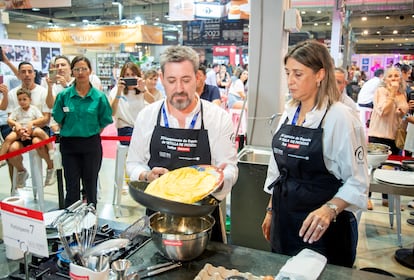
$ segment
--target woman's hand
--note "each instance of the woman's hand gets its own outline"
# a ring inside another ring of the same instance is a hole
[[[117,85],[118,91],[117,95],[122,95],[120,94],[124,91],[126,84],[125,86],[125,82],[122,78],[122,77],[118,79],[118,83]]]
[[[143,92],[147,91],[146,87],[145,80],[141,78],[137,78],[137,84],[136,88],[141,92]]]
[[[332,210],[327,207],[324,205],[309,214],[304,221],[301,228],[299,232],[299,236],[302,237],[304,242],[308,242],[310,244],[319,240],[323,235],[326,231],[334,217],[332,215]]]
[[[272,214],[270,212],[266,212],[265,218],[264,219],[262,223],[262,231],[264,236],[267,241],[270,241],[270,232],[271,226]]]

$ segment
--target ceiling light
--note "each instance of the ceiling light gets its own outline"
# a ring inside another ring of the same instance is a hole
[[[391,18],[389,17],[391,16],[387,15],[386,14],[385,19],[389,20]]]
[[[369,33],[369,31],[368,30],[364,30],[363,33],[363,35],[368,35]]]
[[[318,26],[318,22],[317,24],[315,21],[314,26]]]
[[[302,10],[301,13],[302,14],[306,14],[306,11]]]
[[[398,34],[398,30],[394,30],[393,33],[394,34]]]
[[[86,19],[83,19],[82,22],[84,23],[88,23],[90,21]]]
[[[365,16],[364,16],[360,19],[363,21],[367,21],[367,17]]]
[[[33,9],[31,10],[36,12],[41,10],[38,8],[31,8]]]
[[[317,14],[321,14],[323,12],[321,10],[317,10]]]
[[[326,25],[329,26],[332,24],[329,22],[327,22]]]

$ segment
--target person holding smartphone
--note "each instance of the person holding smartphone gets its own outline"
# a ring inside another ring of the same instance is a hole
[[[141,70],[134,62],[126,62],[123,66],[120,73],[120,77],[116,77],[118,82],[116,86],[111,91],[109,95],[110,97],[110,102],[112,110],[112,115],[114,116],[115,124],[119,136],[131,136],[134,126],[135,120],[138,114],[149,102],[144,99],[146,89],[145,82],[142,76]],[[129,141],[120,141],[122,145],[129,145]]]

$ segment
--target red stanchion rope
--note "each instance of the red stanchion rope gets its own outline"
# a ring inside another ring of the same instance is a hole
[[[54,136],[51,137],[38,143],[27,146],[15,151],[7,153],[8,154],[2,155],[0,156],[0,160],[5,160],[16,156],[32,150],[43,146],[53,141],[55,141],[56,137]]]
[[[5,160],[16,156],[27,152],[41,147],[51,142],[56,140],[56,136],[53,136],[49,138],[38,143],[27,146],[15,151],[2,155],[0,155],[0,160]],[[101,140],[123,141],[130,141],[131,137],[129,136],[101,136]]]
[[[102,136],[101,134],[101,140],[107,140],[124,141],[130,141],[131,137],[132,136]]]

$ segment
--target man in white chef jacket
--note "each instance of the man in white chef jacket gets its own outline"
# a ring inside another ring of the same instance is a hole
[[[222,169],[224,173],[224,182],[222,187],[212,195],[220,201],[225,199],[226,195],[230,192],[238,177],[237,158],[237,152],[234,142],[234,131],[232,121],[229,114],[221,108],[210,102],[200,99],[196,92],[196,75],[199,65],[198,55],[192,48],[184,46],[170,46],[160,57],[161,71],[161,78],[166,94],[166,98],[149,105],[140,112],[137,118],[131,140],[126,165],[127,171],[131,180],[151,182],[168,171],[182,167],[194,165],[205,164],[216,166]],[[221,224],[221,233],[222,241],[226,242],[225,237],[223,215],[216,215],[216,224]],[[213,238],[215,231],[213,227]],[[221,222],[217,222],[218,217]]]

